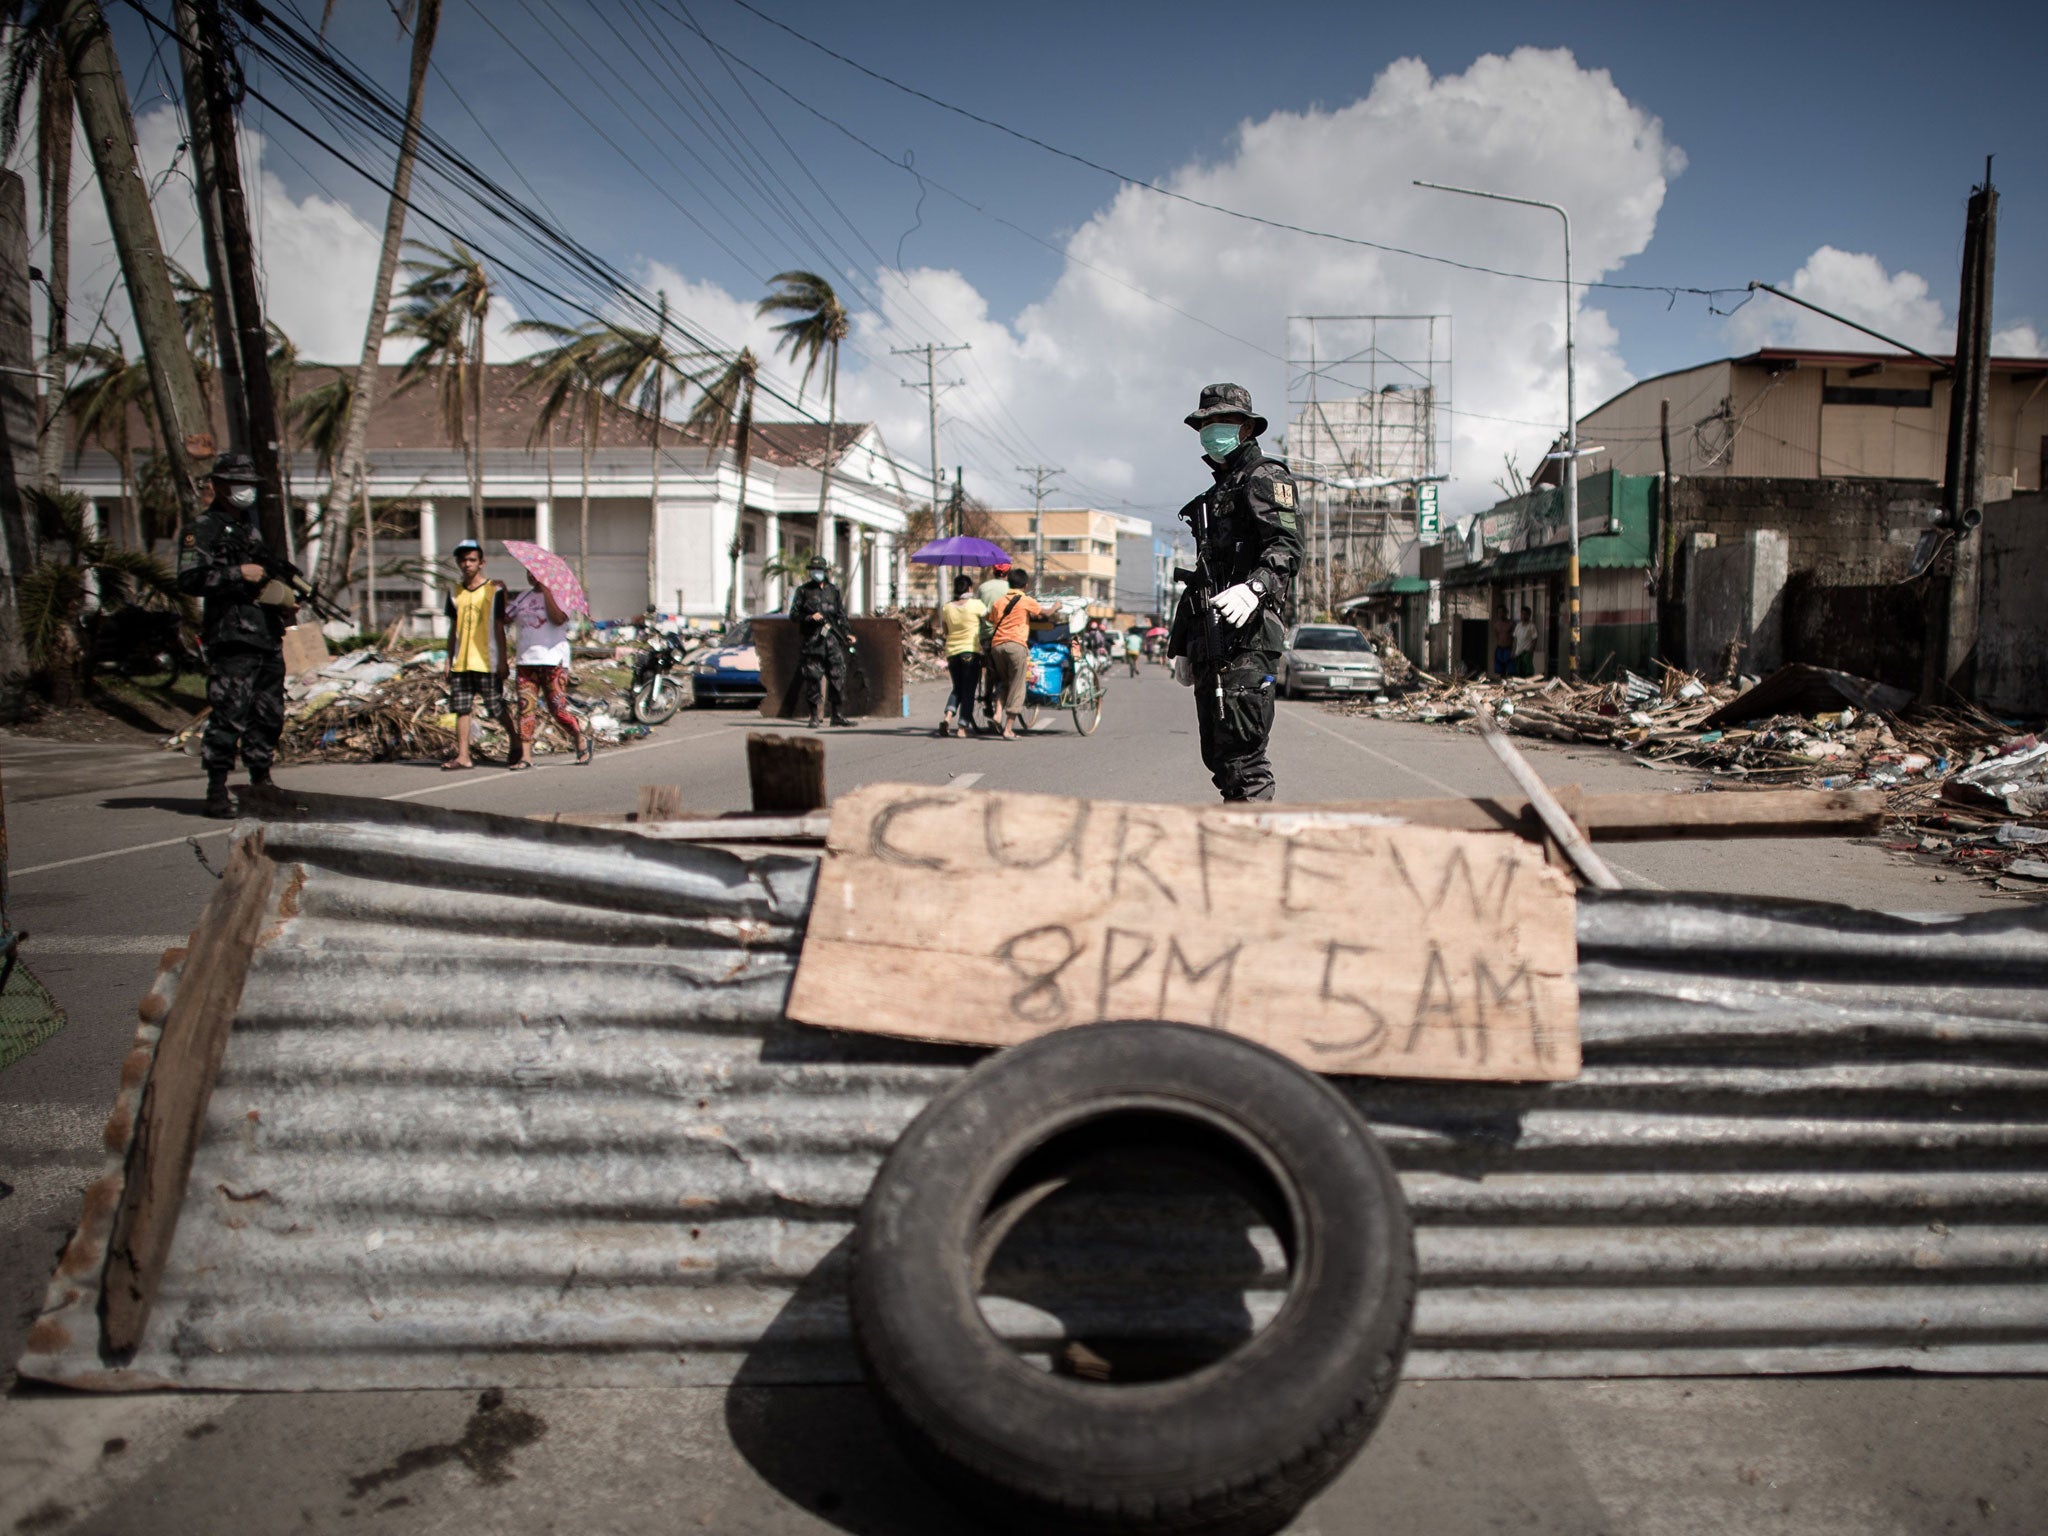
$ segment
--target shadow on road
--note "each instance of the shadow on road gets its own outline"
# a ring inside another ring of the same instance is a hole
[[[178,794],[121,796],[107,798],[99,802],[99,808],[106,810],[159,810],[188,815],[196,819],[203,819],[204,799],[204,781],[199,781],[197,785],[198,792],[187,795]]]
[[[734,1446],[759,1476],[786,1499],[854,1536],[929,1536],[930,1532],[963,1529],[962,1515],[909,1464],[877,1418],[874,1402],[863,1384],[789,1384],[846,1379],[854,1364],[849,1350],[817,1341],[842,1336],[850,1237],[840,1241],[798,1286],[747,1358],[726,1395],[725,1419]]]

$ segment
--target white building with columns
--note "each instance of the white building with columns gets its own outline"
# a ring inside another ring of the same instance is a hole
[[[819,491],[827,429],[818,423],[756,423],[742,504],[740,466],[732,446],[714,452],[677,424],[663,423],[658,447],[648,417],[608,409],[590,454],[587,493],[580,431],[570,420],[556,422],[552,443],[535,435],[539,393],[520,389],[526,365],[510,362],[487,367],[481,454],[486,554],[492,573],[516,586],[524,584],[502,541],[524,538],[553,549],[584,573],[596,617],[631,618],[648,607],[694,619],[722,618],[733,580],[731,549],[738,532],[738,613],[773,611],[796,582],[774,573],[778,558],[796,562],[823,548],[855,614],[874,612],[900,601],[906,588],[906,524],[912,511],[928,503],[928,488],[912,467],[896,463],[873,424],[841,423],[833,433],[834,461],[821,530]],[[448,551],[471,531],[471,491],[464,452],[447,441],[434,379],[396,393],[397,368],[386,366],[369,426],[365,488],[375,510],[373,602],[361,517],[352,529],[350,601],[361,606],[365,628],[381,628],[403,613],[437,614],[454,569]],[[66,471],[66,487],[86,495],[100,525],[120,535],[136,526],[112,453],[89,446]],[[290,492],[302,504],[326,489],[313,453],[294,444]],[[302,368],[299,393],[328,382],[332,368]],[[149,441],[138,416],[130,441]]]

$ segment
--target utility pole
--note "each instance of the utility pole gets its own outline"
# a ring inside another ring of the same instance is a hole
[[[256,278],[253,239],[239,166],[230,71],[232,60],[218,0],[178,0],[181,39],[188,11],[200,41],[198,62],[213,148],[213,198],[219,214],[219,236],[227,279],[227,294],[215,289],[216,309],[230,299],[246,410],[247,449],[262,484],[258,521],[265,541],[272,550],[293,553],[279,461],[281,432],[269,362],[269,340]]]
[[[948,515],[947,520],[951,536],[958,536],[964,533],[964,503],[963,466],[957,466],[948,497]]]
[[[940,476],[940,458],[937,403],[940,390],[958,387],[961,381],[947,381],[943,384],[936,380],[936,356],[969,349],[968,344],[940,345],[927,343],[917,347],[891,348],[891,355],[923,356],[927,366],[927,379],[922,385],[913,380],[901,381],[903,387],[926,392],[928,396],[932,501],[934,517],[934,537],[944,536],[938,525],[938,503],[943,483]]]
[[[1972,689],[1977,632],[1982,537],[1976,532],[1982,520],[1987,461],[1986,418],[1989,388],[1989,339],[1992,309],[1997,201],[1988,156],[1984,183],[1973,190],[1967,211],[1949,413],[1940,526],[1951,534],[1951,557],[1947,582],[1931,584],[1921,695],[1927,703],[1941,703],[1950,691],[1968,694]]]
[[[199,213],[207,278],[212,297],[212,319],[227,432],[227,451],[247,454],[249,448],[247,406],[222,227],[219,174],[205,57],[213,39],[202,32],[197,6],[190,0],[175,0],[173,8],[184,88],[184,104],[195,173],[195,199]]]
[[[58,28],[76,92],[76,99],[139,334],[153,399],[180,500],[188,514],[196,509],[196,460],[211,458],[216,447],[184,334],[144,179],[137,160],[131,110],[105,18],[95,0],[68,0]]]
[[[1015,466],[1017,472],[1033,476],[1034,511],[1032,529],[1034,545],[1034,562],[1033,587],[1034,593],[1043,584],[1045,568],[1045,541],[1043,525],[1043,508],[1045,481],[1064,471],[1050,466],[1036,465],[1032,466]]]

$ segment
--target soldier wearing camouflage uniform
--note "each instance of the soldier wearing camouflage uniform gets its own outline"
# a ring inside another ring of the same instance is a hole
[[[1173,620],[1167,646],[1178,682],[1194,687],[1203,760],[1224,800],[1271,800],[1277,787],[1266,752],[1274,715],[1274,675],[1285,640],[1280,609],[1303,554],[1295,481],[1284,462],[1264,456],[1256,439],[1269,424],[1254,412],[1247,389],[1227,383],[1207,386],[1185,424],[1198,431],[1215,484],[1179,514],[1193,527],[1208,526],[1201,561],[1210,579],[1209,591],[1184,590]],[[1210,654],[1209,629],[1196,605],[1205,599],[1214,610],[1215,655]]]
[[[814,555],[808,564],[808,580],[797,588],[789,607],[790,617],[797,622],[799,637],[800,703],[808,709],[808,723],[813,729],[821,726],[828,697],[832,726],[849,728],[854,722],[845,716],[848,658],[851,645],[846,611],[840,592],[830,578],[830,567],[822,555]]]
[[[177,576],[180,591],[203,600],[202,638],[208,669],[208,716],[201,742],[201,759],[208,775],[205,815],[225,819],[235,815],[226,782],[239,750],[253,787],[268,786],[275,747],[282,729],[284,670],[282,637],[296,610],[290,591],[250,558],[263,547],[254,522],[260,483],[253,462],[244,455],[226,455],[216,461],[208,479],[201,482],[202,509],[182,538]]]

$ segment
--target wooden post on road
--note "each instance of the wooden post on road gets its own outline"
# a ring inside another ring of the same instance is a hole
[[[748,767],[753,811],[758,814],[800,814],[824,808],[827,803],[825,777],[825,744],[819,737],[750,732],[747,739]]]

